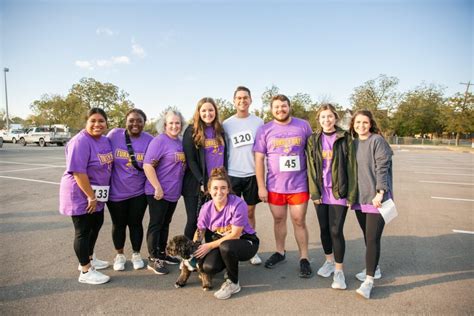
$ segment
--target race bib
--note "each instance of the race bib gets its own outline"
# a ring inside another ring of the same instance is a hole
[[[109,186],[101,186],[91,185],[92,188],[96,197],[97,201],[102,202],[106,202],[108,201],[109,193]]]
[[[289,172],[300,171],[300,157],[298,156],[280,156],[279,164],[280,166],[280,172]]]
[[[254,139],[251,131],[250,130],[246,130],[232,135],[231,138],[232,144],[234,148],[235,148],[247,145],[251,145],[254,143]]]

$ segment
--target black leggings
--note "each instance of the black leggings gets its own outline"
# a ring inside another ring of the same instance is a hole
[[[364,234],[364,238],[366,246],[366,274],[373,277],[377,266],[379,261],[381,250],[381,238],[385,223],[383,218],[381,214],[365,213],[361,211],[356,211],[356,216],[360,226]]]
[[[130,240],[132,245],[133,252],[140,252],[143,239],[143,227],[142,223],[147,205],[146,197],[144,194],[139,196],[116,202],[111,201],[107,202],[108,209],[109,209],[113,225],[112,226],[112,237],[115,249],[120,250],[124,248],[126,237],[126,228],[129,227]]]
[[[188,238],[192,240],[194,236],[197,227],[198,209],[197,211],[199,196],[184,196],[184,200],[187,217],[187,220],[184,232],[184,235]]]
[[[93,254],[95,245],[99,232],[103,224],[104,220],[104,214],[103,210],[101,211],[97,211],[91,214],[87,214],[75,216],[71,216],[75,230],[74,245],[74,249],[77,257],[82,267],[90,263],[90,258]]]
[[[147,241],[148,251],[151,258],[157,258],[164,259],[166,252],[165,253],[169,232],[169,227],[178,202],[171,202],[163,199],[159,200],[154,199],[154,195],[147,195],[147,202],[148,200],[150,218],[147,233]]]
[[[243,239],[234,239],[232,240],[227,240],[221,243],[218,248],[212,250],[199,262],[204,272],[213,275],[220,272],[225,269],[227,270],[228,278],[234,283],[238,283],[238,269],[239,261],[246,261],[251,259],[257,253],[259,245],[258,238],[256,243]]]
[[[345,240],[343,230],[348,207],[341,205],[315,204],[318,219],[320,228],[320,235],[325,255],[332,254],[334,251],[334,256],[336,263],[343,263],[345,251]]]

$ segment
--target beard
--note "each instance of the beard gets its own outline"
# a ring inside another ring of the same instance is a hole
[[[282,123],[284,123],[288,121],[290,117],[290,113],[287,113],[286,116],[285,116],[282,118],[281,119],[274,116],[274,119],[279,122]]]

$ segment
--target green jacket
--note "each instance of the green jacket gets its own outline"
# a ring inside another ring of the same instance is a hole
[[[357,192],[357,169],[355,155],[352,144],[352,139],[349,133],[336,126],[336,139],[333,148],[333,154],[331,170],[332,178],[332,193],[336,199],[346,198],[350,204],[356,202]],[[306,147],[307,167],[309,188],[310,195],[312,200],[318,200],[322,198],[322,187],[323,183],[322,174],[323,164],[321,139],[322,131],[317,131],[311,135],[308,139]]]

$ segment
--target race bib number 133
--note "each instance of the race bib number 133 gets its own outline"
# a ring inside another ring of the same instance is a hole
[[[96,197],[97,201],[102,202],[106,202],[108,201],[109,193],[109,186],[101,186],[91,185],[92,188]]]

